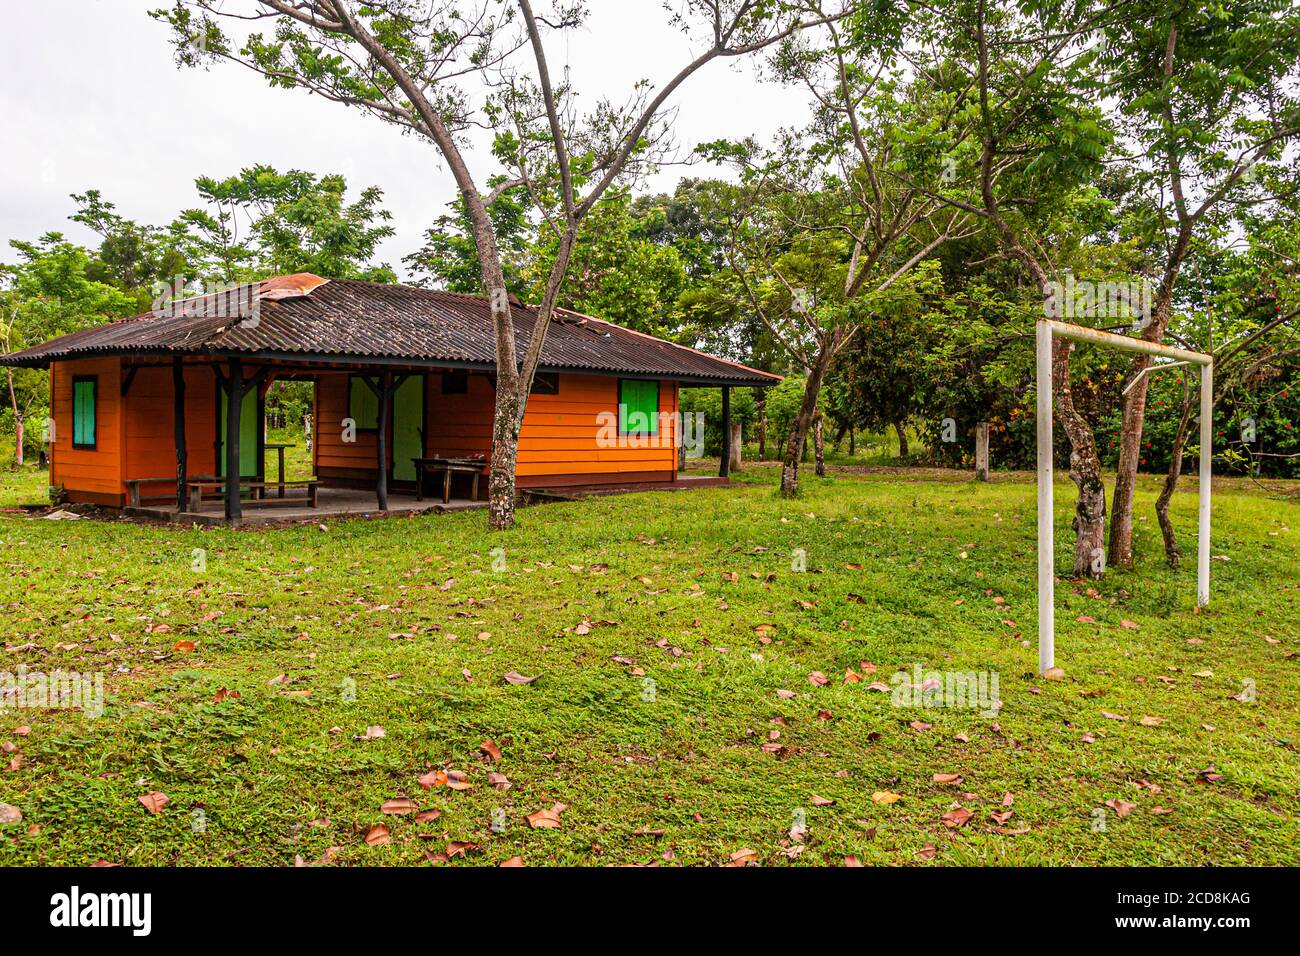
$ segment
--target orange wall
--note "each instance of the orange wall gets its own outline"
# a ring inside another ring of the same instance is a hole
[[[357,431],[354,442],[343,442],[343,420],[349,416],[349,373],[323,373],[318,378],[316,397],[315,443],[314,447],[317,475],[324,477],[364,477],[375,474],[377,459],[376,435],[374,431]]]
[[[71,500],[113,505],[122,491],[121,479],[122,443],[120,387],[121,383],[121,366],[118,358],[102,358],[53,363],[51,378],[51,413],[55,427],[50,466],[50,484],[64,486]],[[72,380],[81,376],[97,376],[96,401],[96,450],[73,449]]]
[[[566,374],[560,376],[559,393],[555,395],[535,394],[530,396],[520,436],[518,474],[521,479],[542,475],[609,474],[612,481],[626,472],[662,472],[666,481],[675,475],[676,451],[673,445],[673,424],[661,420],[660,435],[641,440],[646,447],[630,447],[637,439],[621,439],[627,447],[600,447],[597,441],[602,428],[597,416],[603,413],[618,414],[618,379],[610,376]],[[659,382],[660,413],[674,413],[676,409],[676,388],[673,382]]]
[[[124,478],[156,478],[176,475],[172,371],[171,367],[140,367],[122,404],[125,433]],[[216,428],[215,379],[211,368],[190,366],[185,369],[185,416],[188,475],[215,475],[215,432]],[[174,484],[170,489],[160,483],[141,488],[143,496],[174,493]]]
[[[677,455],[673,446],[674,420],[665,426],[654,447],[599,447],[597,441],[601,426],[597,416],[604,411],[617,415],[618,379],[610,376],[562,374],[558,395],[531,394],[522,428],[517,472],[521,485],[547,484],[547,479],[590,474],[607,475],[612,482],[635,473],[638,480],[673,480]],[[442,395],[441,375],[431,372],[427,377],[426,454],[458,456],[490,452],[494,389],[487,375],[469,373],[467,394]],[[374,472],[376,453],[374,432],[357,432],[355,443],[342,442],[342,421],[347,415],[347,373],[321,374],[317,392],[317,470],[324,477],[363,477]],[[673,382],[660,382],[660,412],[671,415],[677,411],[677,389]]]

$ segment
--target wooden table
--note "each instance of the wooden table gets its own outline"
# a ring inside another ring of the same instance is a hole
[[[264,448],[268,450],[275,450],[278,454],[278,497],[285,498],[285,449],[296,447],[296,444],[288,443],[265,443]]]
[[[472,475],[472,500],[478,501],[479,478],[486,463],[480,460],[469,458],[428,457],[430,458],[411,458],[416,470],[416,501],[423,501],[424,480],[426,473],[443,473],[443,491],[442,500],[444,504],[450,502],[450,482],[453,473],[466,473]]]

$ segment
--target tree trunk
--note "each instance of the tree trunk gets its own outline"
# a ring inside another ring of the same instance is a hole
[[[767,417],[766,400],[765,396],[759,404],[758,445],[758,460],[762,461],[766,460]]]
[[[743,435],[741,422],[732,422],[731,426],[730,455],[730,461],[729,470],[734,471],[740,470],[743,456]]]
[[[519,425],[522,411],[513,381],[508,387],[503,387],[498,377],[493,423],[493,441],[489,477],[489,527],[493,530],[504,530],[512,527],[514,522]]]
[[[1073,527],[1076,536],[1073,572],[1075,577],[1102,578],[1105,567],[1105,524],[1106,506],[1105,489],[1101,477],[1101,465],[1096,449],[1092,428],[1074,406],[1069,371],[1073,342],[1058,340],[1054,343],[1053,366],[1054,389],[1058,415],[1071,442],[1070,476],[1079,491]]]
[[[806,442],[807,436],[817,412],[817,403],[823,381],[834,353],[834,342],[838,340],[838,330],[832,333],[832,341],[819,350],[807,377],[803,398],[789,435],[784,455],[780,493],[784,497],[794,497],[798,491],[798,468]]]
[[[824,440],[824,424],[823,417],[820,412],[815,415],[813,426],[813,433],[815,464],[815,474],[819,477],[825,477]]]
[[[899,458],[907,458],[909,454],[909,446],[906,431],[905,422],[901,421],[894,422],[894,426],[899,442]]]
[[[849,453],[851,457],[855,455],[855,429],[851,426],[849,429]]]
[[[15,424],[15,463],[19,466],[24,465],[24,423],[17,401],[13,381],[13,372],[12,367],[6,367],[6,371],[10,401]]]
[[[1193,403],[1189,395],[1184,400],[1182,413],[1171,451],[1171,462],[1161,491],[1156,502],[1156,512],[1162,535],[1167,562],[1171,568],[1179,568],[1182,554],[1178,546],[1175,531],[1169,515],[1169,505],[1178,483],[1181,473],[1183,453],[1190,431]]]

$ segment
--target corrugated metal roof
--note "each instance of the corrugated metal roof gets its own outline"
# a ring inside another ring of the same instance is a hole
[[[166,309],[86,329],[1,358],[0,364],[47,367],[52,361],[108,355],[248,355],[314,362],[435,365],[440,362],[473,367],[495,368],[495,333],[486,297],[351,280],[321,280],[307,273],[270,280],[260,286],[256,321],[231,310],[204,308],[214,298],[191,299]],[[559,309],[550,324],[540,362],[542,368],[652,376],[689,382],[741,385],[772,385],[779,377],[578,313]],[[526,351],[536,314],[535,307],[512,305],[518,353]]]

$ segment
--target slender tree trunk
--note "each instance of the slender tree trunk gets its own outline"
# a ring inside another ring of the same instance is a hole
[[[1157,499],[1155,508],[1162,535],[1167,562],[1172,569],[1180,566],[1182,554],[1177,542],[1176,535],[1169,513],[1169,505],[1174,494],[1181,474],[1182,460],[1186,442],[1189,436],[1192,416],[1193,402],[1190,396],[1185,398],[1178,428],[1174,437],[1169,468],[1161,491]]]
[[[813,428],[813,434],[815,465],[815,474],[819,477],[825,477],[824,438],[824,423],[822,414],[818,412],[814,417]]]
[[[832,334],[832,343],[821,346],[807,377],[803,399],[789,435],[784,455],[780,493],[784,497],[794,497],[798,491],[798,468],[804,449],[807,437],[817,411],[817,403],[823,381],[834,353],[834,342],[838,340],[838,330]]]
[[[1054,343],[1053,374],[1057,411],[1071,443],[1070,475],[1079,490],[1073,527],[1076,536],[1073,572],[1075,577],[1102,578],[1105,567],[1105,530],[1106,496],[1092,428],[1074,406],[1070,378],[1070,355],[1073,349],[1073,342],[1058,340]]]
[[[907,458],[909,454],[909,445],[906,431],[905,422],[901,421],[894,422],[894,426],[899,442],[899,458]]]
[[[758,460],[762,461],[766,460],[767,419],[766,396],[759,403],[758,444]]]
[[[6,372],[9,396],[15,424],[15,463],[19,466],[24,465],[24,422],[19,407],[13,382],[13,367],[6,367]]]

